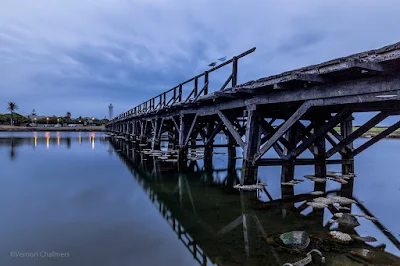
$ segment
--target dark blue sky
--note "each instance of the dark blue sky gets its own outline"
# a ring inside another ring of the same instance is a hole
[[[68,110],[74,115],[103,117],[107,115],[107,107],[110,102],[115,106],[114,115],[124,111],[160,92],[174,86],[182,81],[206,70],[209,63],[222,56],[230,57],[255,46],[258,50],[239,64],[239,82],[276,74],[287,70],[386,45],[400,40],[400,0],[355,0],[351,1],[333,0],[278,1],[252,0],[241,1],[237,0],[141,0],[137,1],[119,0],[79,1],[55,0],[1,0],[0,16],[0,109],[0,113],[5,112],[7,101],[14,101],[19,105],[21,114],[29,114],[33,108],[40,114],[64,115]],[[212,77],[215,81],[224,79],[224,71]]]

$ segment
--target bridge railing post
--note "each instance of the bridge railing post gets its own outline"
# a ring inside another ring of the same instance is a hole
[[[207,71],[205,71],[204,76],[204,95],[207,95],[208,94],[208,90],[209,76],[209,72]]]
[[[233,57],[232,66],[232,87],[235,87],[237,84],[237,80],[238,64],[238,59],[235,55],[235,57]]]

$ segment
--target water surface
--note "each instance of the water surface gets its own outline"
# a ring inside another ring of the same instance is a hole
[[[275,246],[267,244],[264,236],[271,237],[287,231],[304,230],[314,238],[325,239],[328,231],[335,229],[336,225],[328,226],[327,222],[332,216],[326,208],[323,212],[311,212],[310,207],[298,213],[296,209],[305,201],[291,202],[278,201],[285,194],[280,185],[280,167],[260,167],[259,179],[268,184],[267,191],[258,193],[240,193],[232,188],[240,176],[241,160],[236,160],[236,166],[228,168],[228,160],[225,154],[215,154],[213,162],[214,172],[204,171],[202,161],[192,162],[192,170],[179,174],[175,164],[156,161],[135,151],[132,143],[115,139],[109,140],[104,133],[48,132],[0,132],[0,209],[2,216],[0,231],[0,265],[220,265],[280,265],[300,259],[304,254],[292,254]],[[370,246],[384,246],[384,253],[391,257],[400,255],[397,244],[400,239],[400,212],[398,206],[400,195],[399,163],[395,153],[400,149],[400,140],[384,140],[358,156],[355,165],[356,176],[352,195],[361,203],[352,205],[352,213],[364,213],[360,206],[366,209],[378,219],[379,225],[365,219],[359,219],[360,225],[354,231],[362,236],[372,235],[379,240]],[[348,247],[336,252],[325,252],[330,265],[361,265],[347,258]],[[306,194],[314,190],[314,182],[306,180],[294,188],[294,194]],[[296,178],[313,172],[313,166],[296,167]],[[339,183],[328,181],[327,191],[341,190]],[[329,166],[329,170],[339,171],[341,166]],[[226,152],[223,148],[216,152]],[[265,235],[259,230],[261,225]]]

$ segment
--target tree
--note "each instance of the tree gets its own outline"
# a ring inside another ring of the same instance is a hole
[[[20,109],[19,108],[16,104],[15,102],[10,102],[9,101],[7,110],[10,111],[11,116],[11,120],[10,123],[12,127],[13,124],[13,114],[16,110]]]
[[[68,111],[66,114],[66,116],[64,118],[64,122],[67,123],[71,123],[71,112]]]

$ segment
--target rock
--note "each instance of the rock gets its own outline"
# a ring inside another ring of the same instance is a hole
[[[319,198],[314,198],[313,200],[314,202],[318,202],[323,203],[327,205],[332,204],[332,202],[329,198],[321,197],[317,197]]]
[[[314,208],[319,209],[323,209],[328,207],[329,206],[324,203],[320,202],[307,202],[307,206],[308,205]]]
[[[355,235],[354,237],[353,235],[353,239],[354,239],[364,242],[376,242],[377,240],[376,238],[371,236],[367,236],[363,237]]]
[[[322,191],[314,191],[309,194],[313,195],[322,195],[325,193]]]
[[[352,239],[350,235],[339,231],[330,231],[328,234],[331,238],[337,242],[344,244],[348,244],[348,243],[352,242]]]
[[[355,200],[344,197],[338,196],[331,196],[333,197],[328,197],[328,199],[329,199],[334,203],[338,203],[344,205],[353,203],[357,203],[356,202]]]
[[[336,218],[341,218],[343,215],[343,213],[335,213],[334,216]]]
[[[362,217],[366,219],[370,220],[374,222],[378,220],[374,217],[368,216],[369,215],[359,214],[353,214],[353,216]]]
[[[359,226],[360,224],[357,219],[357,218],[350,214],[344,213],[337,221],[338,223],[344,226],[353,228]]]
[[[249,185],[242,185],[238,184],[233,187],[234,188],[241,190],[250,191],[258,190],[259,189],[263,189],[266,185],[267,184],[260,183],[259,184]]]
[[[350,251],[350,254],[357,257],[367,261],[370,262],[374,261],[376,259],[376,255],[374,253],[367,249],[355,249]]]
[[[283,243],[286,246],[291,248],[303,250],[303,249],[307,248],[310,242],[310,239],[306,232],[302,231],[293,231],[291,232],[287,232],[283,234],[280,235],[280,239]]]

